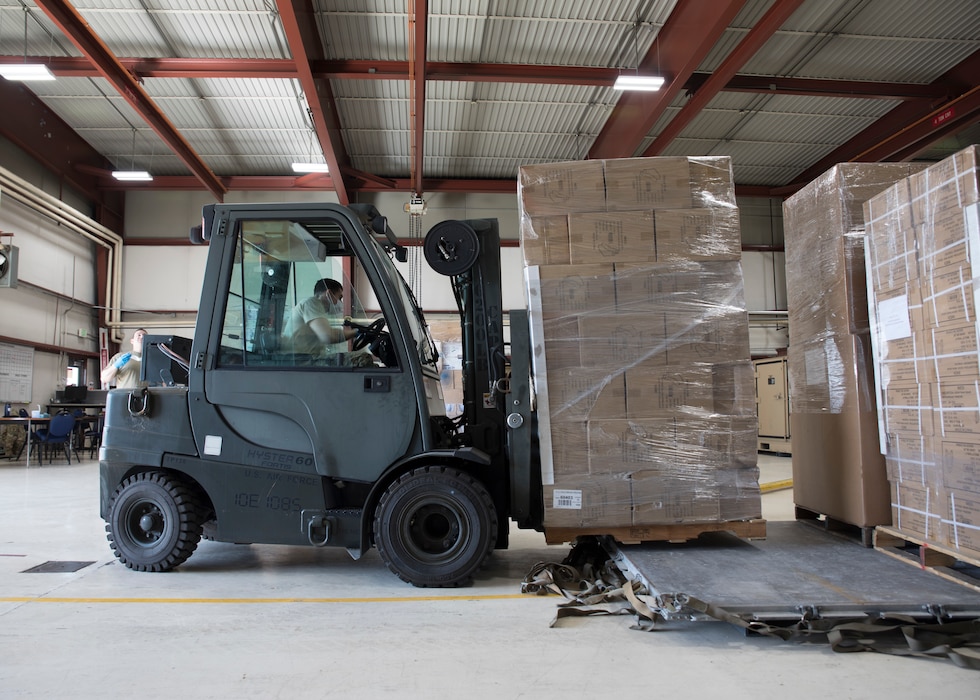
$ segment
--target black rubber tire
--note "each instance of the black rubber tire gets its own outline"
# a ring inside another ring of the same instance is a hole
[[[129,568],[139,571],[163,572],[173,569],[186,561],[195,550],[202,536],[202,506],[194,491],[180,481],[162,472],[144,472],[129,477],[118,486],[113,496],[106,530],[108,541],[117,558]]]
[[[386,566],[401,579],[418,587],[455,587],[468,584],[492,552],[496,542],[498,519],[492,498],[481,482],[462,471],[442,466],[431,466],[416,469],[402,476],[385,491],[375,511],[374,528],[375,543]]]

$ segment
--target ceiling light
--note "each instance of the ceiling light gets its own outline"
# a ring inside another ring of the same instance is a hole
[[[128,170],[130,171],[113,171],[111,176],[120,181],[152,181],[153,177],[146,171]]]
[[[6,64],[0,65],[0,75],[8,80],[25,81],[31,81],[56,80],[55,76],[45,64],[37,64],[25,63],[23,64]]]
[[[295,162],[290,165],[295,173],[328,173],[328,165],[324,163],[305,163]]]
[[[620,75],[616,80],[613,86],[614,90],[653,91],[657,91],[661,89],[665,82],[665,78],[658,76]]]

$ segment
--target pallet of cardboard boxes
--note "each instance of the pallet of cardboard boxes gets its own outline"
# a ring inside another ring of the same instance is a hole
[[[880,431],[890,488],[893,530],[934,547],[942,548],[980,564],[980,350],[977,305],[980,275],[980,150],[972,146],[898,182],[866,203],[868,272],[875,367],[877,373]]]
[[[729,158],[662,157],[559,163],[521,167],[519,183],[521,235],[532,335],[534,372],[539,406],[546,537],[549,542],[567,541],[583,534],[610,534],[622,541],[689,539],[709,530],[729,530],[746,537],[764,537],[757,464],[755,398],[740,259],[741,240]]]
[[[834,166],[787,199],[783,205],[789,335],[787,361],[790,389],[790,417],[794,448],[792,464],[794,499],[798,519],[825,518],[828,522],[861,528],[869,546],[874,526],[890,523],[889,492],[884,460],[879,448],[864,255],[864,202],[925,166],[896,163],[845,163]]]

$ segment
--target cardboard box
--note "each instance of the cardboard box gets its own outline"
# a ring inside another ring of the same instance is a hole
[[[614,159],[605,161],[606,211],[622,211],[648,209],[689,209],[695,205],[692,193],[691,168],[689,159],[685,157],[642,158]]]
[[[729,308],[706,305],[700,309],[702,316],[695,315],[698,305],[677,304],[665,309],[665,320],[667,332],[667,364],[722,363],[750,358],[748,323],[747,313],[735,306]]]
[[[899,433],[886,436],[885,454],[887,477],[889,481],[905,482],[923,485],[941,483],[942,479],[942,464],[939,444],[933,436]]]
[[[700,209],[667,209],[655,211],[654,218],[656,237],[656,260],[663,262],[678,260],[741,260],[741,240],[737,207],[714,206]]]
[[[581,339],[577,315],[563,318],[549,319],[542,322],[542,338],[533,338],[534,346],[532,350],[536,377],[546,377],[547,373],[565,369],[578,368],[582,367],[581,350]]]
[[[926,435],[934,435],[933,416],[933,384],[924,384],[902,385],[892,383],[883,388],[880,395],[882,400],[881,409],[886,433],[906,433]]]
[[[619,527],[632,525],[632,498],[629,474],[620,473],[607,475],[568,476],[556,479],[555,485],[544,485],[544,526],[578,528],[597,526]]]
[[[980,494],[980,435],[968,435],[953,439],[944,439],[940,442],[941,452],[942,483],[946,488],[964,491],[974,494]]]
[[[548,394],[548,410],[552,421],[583,421],[591,419],[622,418],[626,416],[626,391],[625,372],[617,367],[609,370],[600,369],[573,368],[547,372]]]
[[[762,517],[761,498],[761,491],[759,483],[759,471],[757,467],[734,467],[719,471],[715,478],[719,481],[720,509],[720,520],[727,521],[757,519]]]
[[[546,320],[591,314],[612,314],[615,310],[615,293],[614,268],[612,264],[584,264],[580,265],[551,265],[538,268],[538,278],[540,285],[538,293],[541,318]]]
[[[692,480],[666,475],[659,470],[635,471],[631,476],[633,505],[633,525],[648,525],[678,523],[715,522],[721,520],[721,504],[717,486],[704,480],[709,485],[700,486]]]
[[[865,219],[864,206],[867,201],[919,167],[906,164],[843,163],[832,167],[785,201],[783,205],[787,276],[800,281],[787,289],[787,302],[790,318],[791,343],[802,342],[822,333],[863,333],[869,331],[866,272],[864,256]]]
[[[605,184],[602,160],[585,160],[523,166],[519,167],[518,194],[522,215],[534,217],[565,214],[575,212],[596,212],[605,210]]]
[[[980,364],[978,330],[976,323],[959,326],[949,326],[932,329],[924,334],[923,363],[925,367],[920,369],[920,375],[928,377],[932,382],[960,379],[968,380],[980,376]]]
[[[568,215],[557,215],[553,216],[531,217],[521,217],[521,237],[520,241],[524,266],[543,265],[569,264],[568,223]]]
[[[590,421],[588,427],[589,434],[590,472],[594,474],[626,473],[658,467],[668,470],[676,468],[676,445],[674,420],[669,419],[634,421],[622,419]]]
[[[971,234],[974,241],[980,242],[980,233],[977,229],[978,222],[977,205],[971,205],[967,208],[955,208],[933,221],[928,225],[921,225],[918,230],[920,277],[928,278],[945,268],[969,266],[975,254],[971,255]]]
[[[588,314],[579,318],[581,366],[591,368],[625,368],[643,362],[650,364],[666,363],[666,345],[663,313],[658,311],[596,315]]]
[[[626,371],[626,417],[632,419],[675,417],[678,412],[699,412],[750,417],[755,415],[755,393],[753,368],[750,361],[709,365],[679,365],[663,367],[637,366]]]
[[[616,263],[615,271],[616,306],[618,310],[627,311],[661,307],[665,305],[685,302],[690,306],[683,312],[701,315],[705,306],[734,305],[744,308],[744,298],[742,269],[739,261],[693,261],[689,260],[664,263]]]
[[[943,543],[945,539],[942,521],[948,509],[947,495],[933,486],[902,482],[891,482],[891,497],[892,525],[904,532],[916,535],[933,542]]]
[[[569,215],[569,254],[571,263],[646,262],[656,261],[657,254],[655,242],[653,211],[631,211],[627,212],[585,213]]]
[[[556,421],[550,422],[552,470],[556,479],[572,476],[585,477],[589,472],[589,466],[588,429],[585,421]]]
[[[980,435],[980,378],[970,381],[966,378],[958,380],[941,380],[930,389],[934,400],[933,414],[935,419],[934,434],[939,437],[968,436]]]
[[[946,536],[946,543],[954,549],[968,554],[974,558],[980,557],[980,497],[973,493],[957,491],[949,492],[948,517],[943,523],[943,531]]]

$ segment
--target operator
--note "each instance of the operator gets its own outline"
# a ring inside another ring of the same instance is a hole
[[[343,315],[343,287],[338,281],[328,278],[323,278],[314,285],[313,295],[294,307],[285,333],[291,340],[294,352],[306,354],[316,357],[321,357],[347,351],[346,342],[358,334],[356,329],[348,325]],[[348,353],[349,363],[358,366],[374,363],[369,353]]]
[[[132,350],[125,353],[121,351],[113,356],[101,374],[101,381],[105,384],[113,384],[118,388],[135,388],[140,387],[141,359],[143,340],[147,332],[144,328],[139,328],[134,331],[131,341]]]

